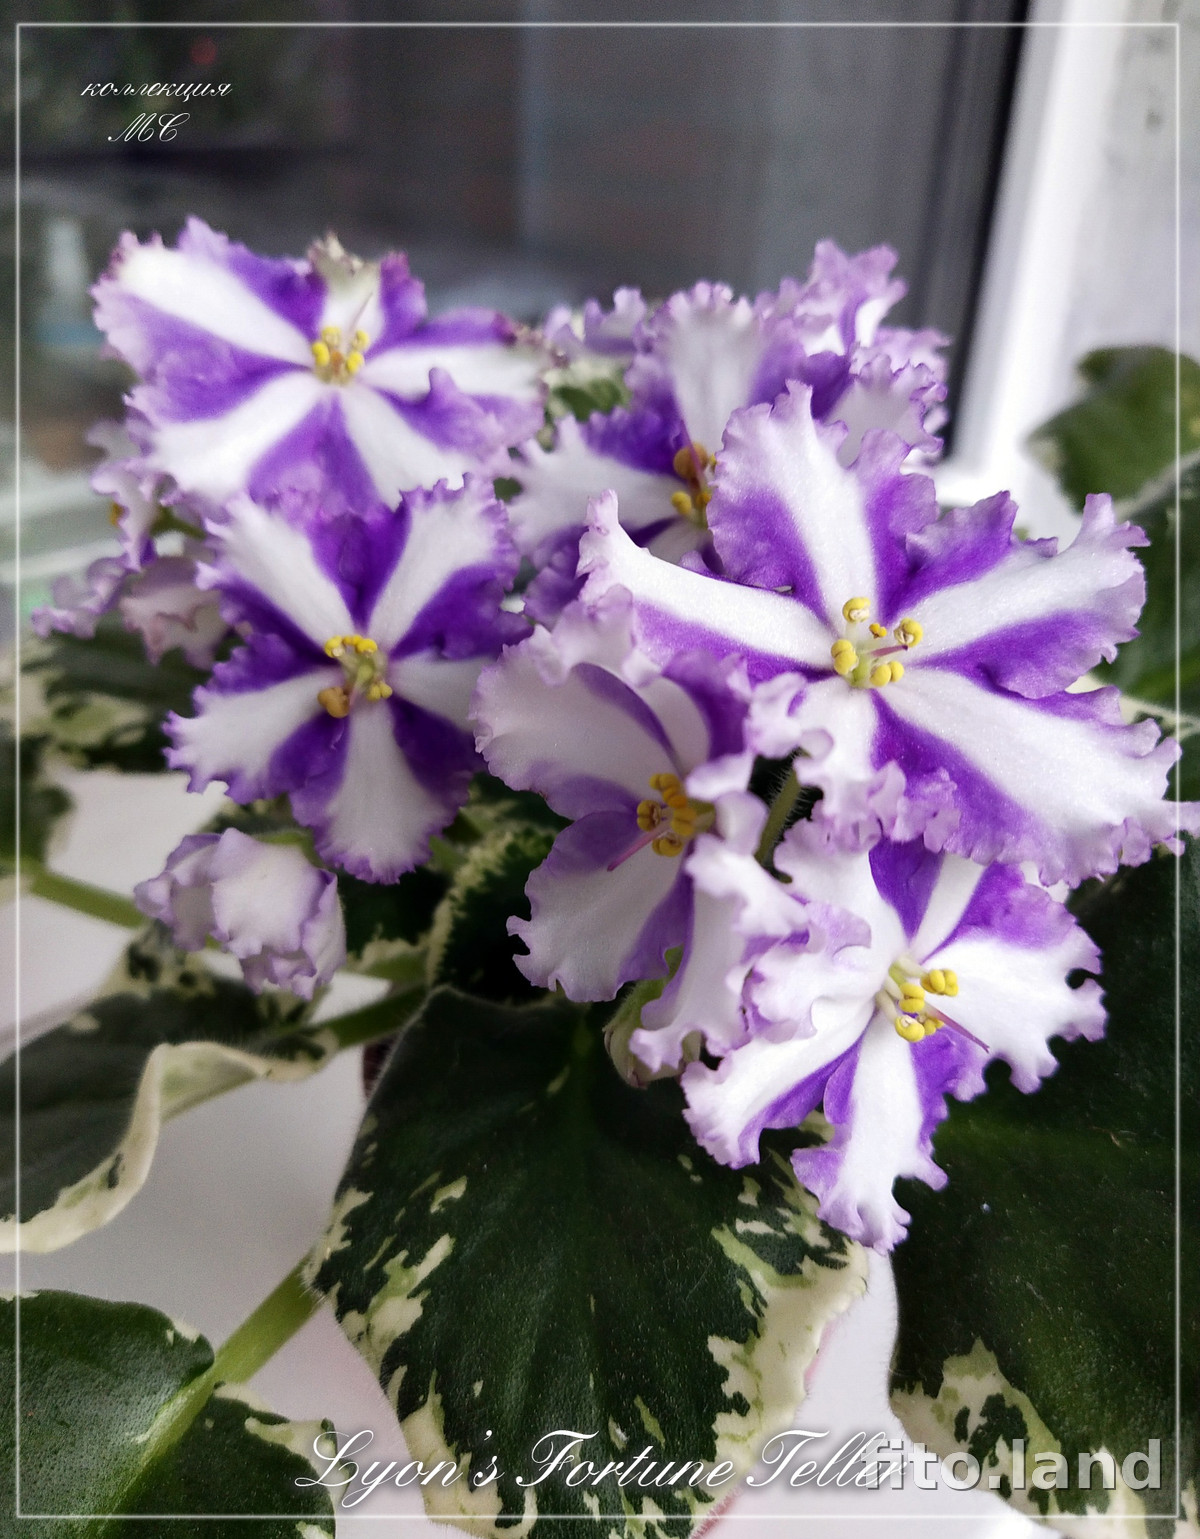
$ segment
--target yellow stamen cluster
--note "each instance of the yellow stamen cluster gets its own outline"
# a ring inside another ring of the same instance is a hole
[[[704,815],[709,809],[690,800],[678,777],[670,772],[650,776],[649,787],[659,793],[661,800],[645,799],[638,804],[636,815],[639,829],[647,833],[662,826],[663,832],[652,841],[651,848],[661,856],[679,856],[686,844],[708,823]]]
[[[348,351],[343,349],[341,329],[336,326],[327,326],[321,330],[320,339],[311,344],[315,372],[325,383],[346,384],[361,368],[364,361],[364,353],[369,341],[367,334],[361,329],[354,331]]]
[[[864,639],[861,644],[848,635],[836,640],[830,649],[834,670],[856,687],[883,687],[902,678],[905,670],[901,661],[882,658],[877,648]],[[894,629],[892,633],[898,648],[908,649],[922,640],[923,628],[915,619],[906,616]],[[870,605],[867,597],[857,596],[846,601],[842,608],[843,617],[852,632],[869,617]],[[887,636],[886,627],[873,621],[866,627],[869,635],[876,643]]]
[[[377,643],[369,637],[353,634],[332,636],[325,644],[324,650],[329,659],[341,662],[346,678],[345,684],[326,687],[318,692],[317,700],[331,716],[340,719],[347,715],[357,695],[371,701],[389,698],[394,692],[382,674],[387,661],[381,657]]]
[[[671,495],[670,502],[677,513],[702,527],[706,527],[706,508],[713,495],[706,482],[706,474],[716,461],[699,442],[694,442],[675,453],[673,460],[674,473],[688,486],[688,491],[677,491]]]
[[[949,969],[934,969],[926,972],[918,982],[912,975],[916,969],[905,960],[891,967],[884,988],[877,997],[877,1001],[893,1021],[896,1032],[907,1042],[915,1043],[933,1034],[946,1023],[927,1009],[926,993],[954,997],[959,992],[956,973]]]

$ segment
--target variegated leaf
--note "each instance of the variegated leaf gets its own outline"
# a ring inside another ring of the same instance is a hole
[[[893,1256],[900,1309],[893,1403],[910,1433],[944,1452],[960,1447],[975,1455],[1002,1494],[1041,1514],[1105,1513],[1115,1534],[1173,1535],[1178,1503],[1195,1500],[1200,1432],[1200,1323],[1196,1287],[1200,1264],[1200,1063],[1195,1026],[1200,1014],[1200,848],[1193,841],[1181,861],[1165,856],[1080,892],[1073,906],[1102,951],[1108,1026],[1104,1042],[1057,1044],[1058,1070],[1034,1095],[1021,1095],[996,1068],[988,1095],[954,1109],[935,1137],[935,1155],[950,1179],[941,1193],[910,1182],[901,1199],[913,1214],[910,1238]],[[1098,1467],[1084,1489],[1079,1458],[1104,1450],[1115,1459],[1117,1486],[1107,1491]],[[1043,1489],[1032,1478],[1037,1451],[1065,1459],[1065,1484]],[[1009,1462],[1015,1438],[1026,1441],[1028,1482],[1014,1492]],[[1132,1491],[1120,1475],[1125,1473],[1150,1485]],[[1133,1456],[1152,1455],[1158,1443],[1158,1470]]]
[[[15,1158],[16,1060],[0,1065],[0,1248],[42,1252],[57,1249],[112,1219],[144,1184],[163,1121],[203,1101],[254,1079],[296,1080],[322,1067],[339,1047],[332,1032],[309,1024],[310,1009],[285,993],[256,996],[244,983],[213,975],[198,959],[176,951],[152,928],[134,941],[102,998],[22,1050],[20,1068],[20,1212],[18,1224]]]
[[[634,1091],[619,1078],[602,1050],[601,1017],[557,998],[516,1009],[439,989],[405,1032],[375,1091],[338,1195],[328,1236],[310,1266],[315,1285],[331,1298],[344,1329],[378,1374],[415,1459],[458,1466],[458,1477],[421,1486],[431,1513],[466,1519],[473,1533],[579,1536],[579,1519],[604,1515],[606,1534],[680,1535],[753,1464],[764,1438],[789,1425],[826,1325],[864,1290],[865,1264],[861,1250],[819,1222],[778,1144],[761,1166],[737,1172],[715,1164],[696,1146],[682,1117],[682,1097],[674,1081]],[[585,1435],[578,1459],[538,1481],[546,1435],[566,1430]],[[611,1468],[643,1452],[658,1482]]]
[[[147,1539],[158,1515],[162,1533],[202,1532],[206,1539],[316,1539],[334,1534],[330,1493],[315,1480],[329,1465],[318,1461],[312,1445],[319,1439],[321,1454],[334,1446],[329,1422],[291,1423],[277,1416],[240,1388],[212,1385],[213,1352],[207,1341],[152,1308],[46,1291],[19,1300],[20,1404],[16,1405],[17,1300],[0,1301],[0,1489],[0,1526],[5,1534],[34,1533],[46,1539],[77,1539],[84,1534],[113,1539]],[[19,1510],[38,1520],[14,1521],[19,1473]],[[198,1515],[191,1531],[185,1522],[188,1513]],[[19,1408],[19,1449],[13,1437]]]

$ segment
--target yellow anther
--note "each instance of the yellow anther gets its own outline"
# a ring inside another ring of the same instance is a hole
[[[701,474],[714,463],[713,459],[707,452],[702,444],[694,441],[690,446],[679,449],[673,457],[672,463],[675,474],[684,480],[696,484]]]
[[[326,655],[332,659],[340,657],[344,649],[344,644],[345,638],[338,636],[333,636],[325,643],[324,648]]]
[[[652,841],[651,847],[655,853],[661,856],[673,857],[679,855],[685,846],[685,841],[673,832],[667,832]]]
[[[352,336],[352,346],[357,350],[362,351],[367,347],[369,340],[368,334],[363,329],[357,329]]]
[[[355,349],[349,353],[345,360],[345,367],[348,373],[352,375],[356,373],[363,365],[364,359],[362,352]]]
[[[688,797],[682,788],[677,787],[672,789],[664,790],[663,799],[666,805],[675,810],[681,810],[686,808],[690,805]]]
[[[842,637],[831,646],[831,655],[835,671],[842,676],[846,676],[854,670],[858,663],[858,655],[853,643]]]
[[[377,653],[378,649],[377,643],[373,639],[357,635],[345,638],[357,653],[366,655]]]
[[[947,996],[952,997],[958,996],[959,988],[956,974],[953,970],[945,969],[945,992]]]
[[[942,969],[932,969],[922,977],[922,983],[925,989],[934,994],[946,994],[946,972]]]
[[[672,791],[680,789],[681,784],[677,775],[669,772],[661,772],[650,776],[649,783],[651,789],[662,792]]]
[[[852,623],[867,619],[870,611],[869,599],[865,597],[855,597],[846,601],[842,608],[842,613],[845,620]]]
[[[921,984],[911,981],[906,981],[901,986],[901,1002],[907,1010],[914,1014],[923,1010],[925,1003],[925,992]]]
[[[928,1016],[924,1018],[924,1035],[927,1037],[932,1036],[944,1023],[938,1018]]]
[[[912,1043],[922,1040],[926,1034],[924,1022],[909,1015],[901,1014],[896,1016],[895,1027],[898,1034],[905,1040]]]
[[[322,329],[320,334],[322,341],[330,347],[339,346],[341,339],[341,332],[339,327],[335,326],[327,326]]]
[[[923,636],[923,628],[919,622],[914,619],[907,617],[900,621],[893,631],[893,635],[898,643],[907,648],[911,647],[920,642]]]
[[[904,676],[904,666],[899,660],[893,659],[890,663],[891,681],[895,682]]]
[[[869,673],[869,683],[875,687],[884,687],[895,677],[892,664],[885,662],[874,666]]]
[[[330,716],[339,719],[346,717],[350,711],[351,703],[349,692],[345,687],[335,685],[323,689],[317,693],[317,700]]]
[[[377,700],[391,697],[393,693],[391,686],[385,681],[381,679],[375,679],[367,686],[366,693],[367,700]]]
[[[662,809],[660,803],[646,799],[639,803],[636,812],[637,822],[640,829],[646,832],[657,827],[661,821]]]
[[[694,511],[694,503],[687,492],[680,491],[672,493],[669,500],[676,512],[682,517],[691,518]]]
[[[877,623],[873,622],[868,627],[870,634],[878,640],[886,635],[886,627]]]
[[[109,519],[110,523],[114,526],[118,526],[123,515],[123,509],[119,503],[113,500],[110,504]]]
[[[331,359],[330,348],[322,341],[317,341],[311,344],[312,355],[317,366],[321,368],[329,367]]]

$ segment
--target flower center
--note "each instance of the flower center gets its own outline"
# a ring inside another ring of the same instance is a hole
[[[940,1002],[935,1009],[930,1006],[927,995],[955,998],[960,990],[955,971],[945,968],[933,968],[923,972],[918,964],[908,955],[903,955],[890,967],[882,989],[876,994],[876,1005],[892,1023],[898,1035],[911,1044],[916,1044],[945,1026],[986,1051],[990,1051],[988,1045],[947,1014]]]
[[[712,804],[693,800],[686,793],[678,776],[672,773],[665,772],[650,776],[649,787],[660,794],[657,799],[648,798],[638,803],[636,817],[640,835],[631,847],[612,861],[607,868],[611,871],[649,844],[656,854],[667,857],[678,857],[691,839],[712,826],[715,819],[715,809]]]
[[[673,493],[669,499],[677,513],[703,529],[707,528],[706,509],[712,495],[706,479],[708,470],[715,464],[715,459],[699,442],[693,442],[675,453],[673,460],[674,472],[688,489]]]
[[[842,614],[846,624],[845,634],[832,644],[831,653],[834,669],[854,687],[882,687],[903,677],[904,669],[896,654],[907,652],[923,638],[923,627],[914,618],[906,617],[893,628],[889,642],[886,626],[869,622],[870,604],[866,597],[853,597],[842,606]]]
[[[330,686],[318,692],[317,698],[322,707],[333,717],[340,719],[347,715],[356,699],[361,697],[373,701],[390,697],[393,692],[384,675],[387,659],[379,650],[377,643],[369,638],[357,635],[333,636],[325,644],[324,650],[327,656],[340,662],[345,676],[344,684]]]
[[[367,334],[360,329],[353,332],[349,350],[343,351],[341,327],[327,326],[321,330],[320,339],[311,344],[315,372],[323,382],[342,385],[346,384],[362,366],[364,361],[364,351],[369,341]]]

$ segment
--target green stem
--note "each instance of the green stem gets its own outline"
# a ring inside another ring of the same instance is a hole
[[[340,1051],[386,1036],[398,1030],[404,1023],[409,1013],[422,999],[426,991],[423,985],[402,993],[392,994],[358,1010],[322,1022],[313,1030],[334,1033]]]
[[[312,1316],[324,1301],[304,1285],[301,1276],[304,1262],[299,1263],[218,1349],[211,1367],[188,1384],[161,1410],[142,1447],[141,1469],[146,1469],[181,1439],[220,1383],[246,1383]]]
[[[783,833],[788,818],[793,809],[800,794],[801,786],[793,768],[789,770],[787,778],[772,802],[755,857],[760,864],[769,869],[772,862],[772,854]]]
[[[27,890],[34,895],[111,923],[130,928],[139,928],[147,922],[146,917],[131,900],[102,888],[63,875],[39,864],[25,868],[32,871],[32,877]]]

